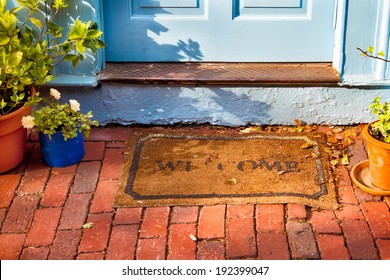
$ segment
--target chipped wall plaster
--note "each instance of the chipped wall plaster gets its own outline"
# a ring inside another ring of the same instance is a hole
[[[324,87],[193,87],[145,85],[104,84],[97,88],[83,87],[74,88],[70,87],[60,88],[66,98],[75,98],[79,100],[84,110],[92,110],[95,117],[101,124],[110,124],[114,123],[123,125],[136,124],[161,125],[183,123],[195,123],[199,124],[208,123],[216,125],[237,126],[252,124],[253,125],[293,125],[296,118],[311,124],[346,125],[371,122],[373,118],[368,107],[376,96],[381,96],[383,100],[390,100],[390,87],[368,88]]]

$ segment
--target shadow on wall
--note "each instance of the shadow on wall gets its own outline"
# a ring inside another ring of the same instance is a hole
[[[161,5],[160,1],[154,0],[147,1],[147,6],[142,6],[139,1],[129,0],[127,4],[124,0],[115,1],[105,0],[103,1],[105,16],[106,60],[109,61],[119,61],[123,62],[130,61],[163,61],[177,62],[182,61],[197,61],[202,60],[203,56],[200,44],[190,38],[182,39],[178,38],[177,44],[158,43],[155,38],[161,38],[161,42],[166,41],[170,41],[169,29],[154,19],[157,17],[162,17],[173,14],[163,8],[159,8]],[[120,37],[120,44],[114,43],[119,41]],[[127,6],[129,2],[132,7]],[[131,11],[125,10],[130,8]],[[130,13],[130,20],[128,18]]]
[[[153,85],[148,86],[119,84],[105,84],[97,88],[80,87],[72,88],[61,87],[60,91],[65,94],[67,98],[76,98],[81,104],[84,111],[92,110],[95,117],[101,124],[115,123],[122,124],[163,124],[186,123],[206,123],[237,126],[247,123],[269,122],[268,112],[271,106],[260,101],[248,91],[235,91],[234,88],[202,87],[161,86]],[[155,40],[156,36],[169,36],[170,30],[155,20],[157,16],[170,15],[168,11],[161,8],[145,15],[146,20],[133,19],[131,23],[132,28],[105,26],[106,54],[112,51],[117,53],[130,46],[139,51],[150,60],[161,60],[161,58],[171,58],[168,60],[180,63],[180,61],[201,61],[203,57],[200,44],[191,38],[178,38],[177,44],[169,44],[159,43]],[[104,0],[104,11],[106,15],[114,15],[114,19],[104,22],[108,24],[116,24],[118,20],[116,17],[128,15],[129,11],[122,12],[125,0],[112,1]],[[110,44],[112,36],[120,36],[123,40],[123,44]],[[127,3],[133,3],[137,1],[127,0]],[[72,7],[73,11],[81,7]],[[115,32],[107,32],[107,30],[115,30]],[[115,14],[118,10],[120,15]],[[80,0],[71,0],[75,2]]]
[[[232,88],[206,87],[154,86],[111,84],[105,84],[100,88],[99,99],[95,100],[94,114],[102,124],[115,123],[127,125],[128,124],[141,124],[168,125],[180,123],[185,124],[203,124],[208,123],[216,125],[237,126],[248,124],[269,123],[271,117],[268,113],[271,107],[269,104],[258,100],[258,96],[253,96],[249,92]],[[91,99],[84,95],[86,99],[85,102]]]
[[[122,124],[136,123],[151,124],[196,123],[207,123],[229,125],[238,125],[242,123],[258,123],[258,118],[268,121],[268,113],[269,105],[255,100],[248,94],[227,89],[205,87],[201,88],[197,87],[137,86],[113,84],[103,86],[101,90],[104,97],[102,100],[103,106],[99,109],[103,112],[110,112],[114,115],[106,118]],[[161,7],[160,1],[154,0],[144,2],[151,8],[140,7],[139,2],[132,0],[127,1],[132,5],[130,13],[130,20],[126,20],[128,26],[118,28],[120,22],[126,22],[125,17],[129,17],[129,11],[125,12],[120,11],[127,7],[124,1],[115,1],[103,0],[106,22],[105,30],[116,30],[106,34],[106,52],[108,61],[160,61],[181,62],[202,61],[204,57],[200,44],[192,38],[178,38],[177,44],[160,43],[169,41],[171,30],[155,19],[159,17],[168,17],[173,13]],[[121,50],[129,53],[129,49],[135,51],[136,55],[132,54],[120,56]],[[120,36],[122,44],[114,44],[109,42],[118,42],[118,37],[114,38],[113,36]],[[116,96],[121,96],[121,102],[116,102]],[[250,116],[256,115],[256,119]]]

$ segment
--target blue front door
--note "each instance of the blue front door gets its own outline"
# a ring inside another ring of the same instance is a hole
[[[106,61],[113,61],[143,62],[164,61],[207,61],[230,62],[310,62],[331,61],[333,57],[335,0],[114,0],[103,0],[106,49]]]

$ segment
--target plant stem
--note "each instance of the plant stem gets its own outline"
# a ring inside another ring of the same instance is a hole
[[[371,54],[366,51],[362,50],[361,48],[357,48],[357,50],[358,50],[367,57],[368,57],[384,61],[385,62],[390,62],[390,60],[374,55]]]

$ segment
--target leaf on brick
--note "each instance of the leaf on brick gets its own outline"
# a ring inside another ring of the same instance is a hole
[[[191,240],[196,241],[197,241],[197,237],[192,234],[190,234],[190,236]]]
[[[349,158],[348,154],[344,154],[341,160],[341,163],[344,165],[349,165],[350,161],[349,163]]]
[[[294,119],[294,121],[296,125],[296,131],[298,132],[302,132],[304,130],[304,126],[302,126],[302,124],[300,120],[298,119]]]
[[[240,131],[240,133],[252,133],[262,131],[262,128],[260,127],[255,126],[251,127],[248,127]]]
[[[94,223],[88,222],[90,223],[87,223],[83,225],[83,229],[90,229],[94,227]]]

